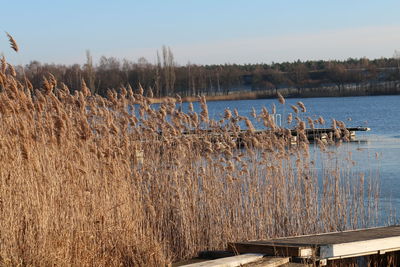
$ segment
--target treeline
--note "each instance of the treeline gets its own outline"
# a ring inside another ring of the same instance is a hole
[[[385,58],[370,60],[365,58],[357,59],[350,58],[344,61],[301,61],[266,64],[251,64],[239,65],[235,64],[213,65],[203,65],[189,64],[182,66],[175,63],[173,54],[168,47],[163,47],[161,53],[157,53],[157,62],[153,63],[142,57],[135,61],[125,60],[119,60],[113,57],[101,57],[97,64],[93,63],[92,56],[87,52],[86,63],[82,65],[78,64],[71,65],[47,64],[34,61],[24,66],[19,66],[17,70],[19,75],[25,75],[32,83],[35,88],[43,87],[44,78],[51,74],[59,81],[64,83],[72,90],[80,88],[82,79],[84,79],[88,87],[95,93],[105,96],[108,89],[114,89],[129,85],[135,89],[140,83],[145,91],[145,95],[157,97],[178,95],[185,96],[224,94],[235,91],[275,90],[281,88],[296,88],[300,93],[303,88],[316,87],[330,85],[336,85],[339,90],[346,84],[352,83],[357,84],[367,82],[400,80],[399,65],[399,60],[395,58]]]

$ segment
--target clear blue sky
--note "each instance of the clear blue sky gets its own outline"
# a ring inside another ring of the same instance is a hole
[[[34,60],[50,63],[83,63],[85,59],[85,51],[89,48],[96,62],[102,55],[135,60],[144,55],[150,62],[155,62],[156,52],[163,45],[170,46],[179,64],[193,63],[206,64],[274,62],[313,59],[345,59],[349,57],[366,57],[370,58],[391,57],[395,49],[400,50],[400,0],[305,0],[301,1],[297,0],[195,0],[114,0],[62,0],[9,1],[1,0],[0,30],[10,32],[20,45],[20,52],[16,55],[9,49],[5,34],[0,34],[0,50],[13,64],[24,64]]]

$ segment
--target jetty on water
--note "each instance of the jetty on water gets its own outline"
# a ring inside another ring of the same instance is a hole
[[[309,141],[313,141],[319,138],[321,141],[325,141],[329,139],[336,140],[342,138],[347,134],[348,136],[348,141],[352,141],[356,140],[356,132],[363,131],[370,131],[371,129],[367,127],[349,127],[344,129],[324,128],[315,128],[311,129],[311,128],[304,129],[304,135]],[[293,144],[297,143],[299,133],[295,128],[290,130],[292,136],[291,143]],[[261,134],[265,132],[269,132],[269,130],[259,130],[254,133]],[[240,143],[241,136],[239,135],[238,143]],[[334,136],[337,132],[340,136]],[[245,132],[244,130],[242,134]]]
[[[333,129],[335,128],[308,128],[301,131],[305,136],[308,140],[313,141],[317,139],[324,141],[330,139],[334,140],[342,138],[347,135],[348,137],[348,141],[352,141],[356,140],[356,132],[366,131],[370,131],[371,129],[367,127],[349,127],[341,129],[339,128]],[[216,142],[221,135],[218,131],[208,130],[196,130],[192,131],[183,133],[186,135],[197,134],[206,134],[211,136],[211,139],[215,139]],[[235,134],[231,133],[230,134],[233,140],[235,140],[239,146],[243,145],[243,140],[246,135],[248,131],[246,130],[241,130],[240,132]],[[257,130],[252,132],[257,135],[272,133],[282,137],[283,133],[279,131],[265,130]],[[298,139],[299,131],[295,129],[290,129],[291,139],[291,143],[294,144],[296,143]],[[340,136],[336,136],[337,133]]]
[[[190,264],[185,266],[189,267],[246,266],[327,266],[347,266],[348,264],[355,263],[362,266],[372,262],[372,266],[400,266],[400,226],[384,227],[372,228],[339,232],[328,233],[262,240],[228,243],[228,250],[236,255],[235,256]]]
[[[311,129],[309,128],[304,130],[306,135],[309,140],[315,140],[316,138],[325,139],[330,135],[328,134],[333,134],[335,133],[335,129],[331,128],[317,128]],[[349,127],[344,129],[349,132],[351,141],[352,140],[354,140],[356,135],[355,134],[356,132],[361,131],[370,131],[371,129],[367,127]],[[295,130],[291,130],[293,136],[297,136],[297,131]]]
[[[338,129],[328,128],[324,128],[304,129],[303,133],[309,141],[314,141],[318,139],[323,142],[327,142],[329,140],[336,140],[342,138],[346,135],[348,135],[347,140],[350,141],[355,141],[356,139],[355,132],[360,131],[370,131],[370,128],[366,127],[349,127],[351,128]],[[211,142],[218,143],[222,135],[220,132],[211,130],[195,130],[188,132],[183,132],[183,135],[205,135],[211,138]],[[244,147],[246,143],[246,136],[248,132],[247,130],[242,130],[234,135],[231,131],[230,138],[236,143],[238,148]],[[135,150],[135,159],[136,163],[142,164],[144,160],[144,153],[141,147],[139,142],[137,147]],[[289,141],[291,145],[296,145],[299,139],[298,136],[298,131],[294,129],[290,130],[291,137]],[[283,133],[278,131],[264,130],[257,130],[252,133],[257,134],[275,134],[279,137],[283,137]],[[161,137],[164,133],[160,132],[157,134]],[[339,133],[339,137],[335,136],[336,133]],[[146,142],[145,140],[140,142]]]

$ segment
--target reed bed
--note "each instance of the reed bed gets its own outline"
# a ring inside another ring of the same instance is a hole
[[[304,133],[306,123],[303,103],[294,108],[293,123],[298,132],[297,145],[291,145],[291,131],[277,126],[269,110],[254,111],[252,120],[226,109],[224,117],[216,120],[209,117],[205,97],[198,97],[202,109],[197,113],[190,104],[188,113],[181,111],[181,97],[165,99],[158,107],[151,106],[142,89],[123,88],[109,91],[107,99],[91,93],[83,80],[81,88],[73,91],[56,81],[52,75],[45,77],[42,88],[33,88],[23,76],[19,77],[3,57],[0,73],[0,263],[6,266],[24,265],[125,266],[164,266],[172,262],[192,257],[202,250],[225,249],[227,242],[333,231],[356,228],[376,223],[379,188],[376,178],[352,171],[349,160],[336,153],[329,143],[318,141],[318,145],[311,147]],[[338,140],[348,136],[342,123],[334,122]],[[252,123],[253,119],[262,122],[269,131],[257,134]],[[316,166],[317,155],[324,155],[321,166]],[[236,140],[240,136],[244,148],[238,148]],[[310,153],[310,149],[318,149],[319,153]],[[279,96],[280,103],[285,104],[283,97]]]

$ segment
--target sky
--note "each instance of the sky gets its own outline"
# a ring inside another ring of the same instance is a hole
[[[234,63],[238,64],[279,62],[301,60],[323,60],[355,58],[365,57],[370,58],[392,57],[395,50],[400,50],[400,0],[394,0],[262,0],[95,0],[14,0],[0,0],[0,5],[3,12],[0,18],[0,51],[12,64],[26,64],[34,60],[49,63],[64,64],[85,63],[85,52],[89,49],[96,63],[103,56],[136,61],[142,56],[152,63],[156,63],[156,55],[163,45],[170,46],[177,64],[185,65],[189,62],[195,64],[217,64]],[[5,31],[9,32],[18,43],[20,50],[17,54],[10,49]]]

